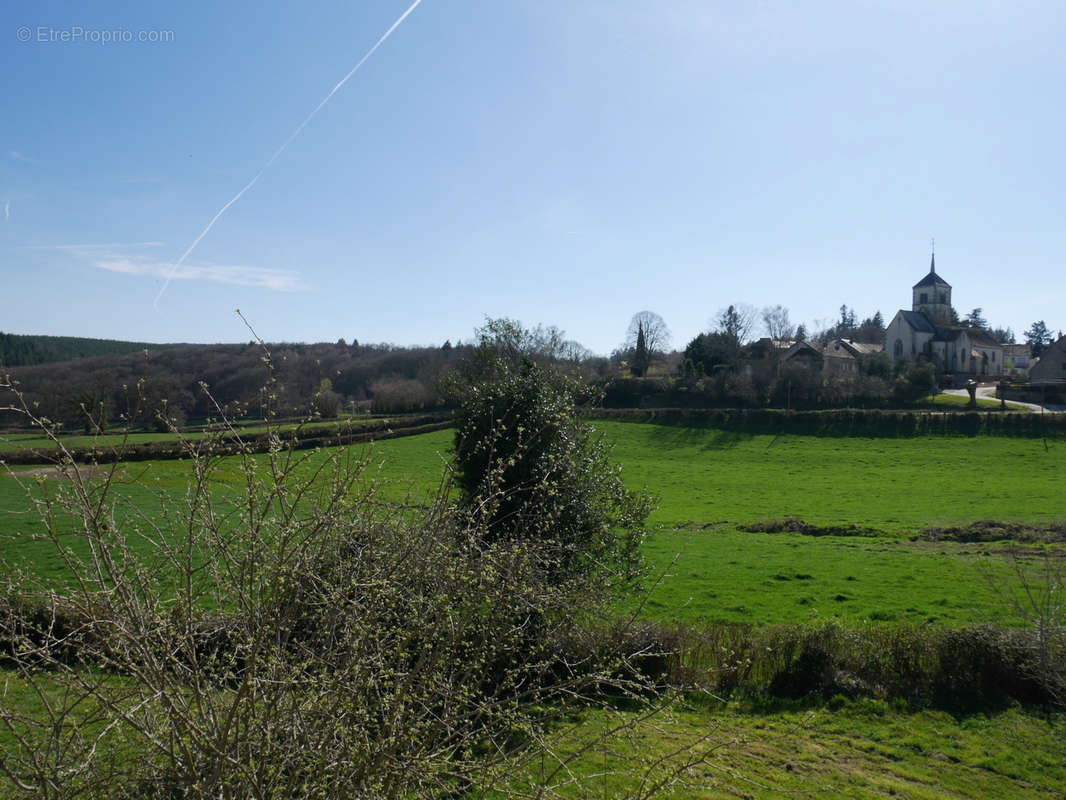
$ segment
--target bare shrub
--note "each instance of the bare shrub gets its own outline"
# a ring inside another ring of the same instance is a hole
[[[400,413],[420,410],[437,406],[440,402],[437,393],[428,385],[420,380],[401,378],[384,378],[373,382],[370,386],[370,392],[372,396],[372,410],[376,413]]]
[[[1046,695],[1050,704],[1066,708],[1066,562],[1066,554],[1052,543],[1061,540],[1061,532],[1051,525],[1040,531],[1037,527],[1029,531],[1030,537],[1040,537],[1037,546],[1023,547],[1013,543],[1006,552],[1011,580],[1004,580],[986,564],[983,577],[1008,606],[1030,635],[1026,673]]]
[[[19,411],[51,437],[59,454],[52,477],[21,478],[58,569],[48,573],[4,555],[0,637],[7,678],[0,714],[0,768],[8,795],[43,798],[115,797],[274,798],[505,796],[553,797],[560,786],[581,787],[568,765],[602,742],[623,736],[671,702],[669,693],[651,691],[636,654],[618,647],[565,650],[557,645],[575,638],[574,625],[601,618],[604,608],[585,584],[547,579],[559,553],[535,540],[494,537],[447,501],[447,483],[428,508],[381,503],[356,450],[294,451],[276,437],[268,453],[223,460],[215,438],[183,441],[190,478],[183,495],[125,486],[127,466],[85,467],[75,464],[50,425],[23,402]],[[637,709],[596,730],[588,742],[555,749],[559,721],[574,709],[611,708],[609,699],[629,697]],[[633,796],[646,797],[677,780],[703,756],[687,747],[636,782]]]

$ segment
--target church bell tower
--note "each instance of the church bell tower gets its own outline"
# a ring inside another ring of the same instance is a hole
[[[934,325],[948,325],[952,324],[951,286],[935,272],[935,253],[931,255],[930,271],[923,279],[913,286],[912,310],[923,313]]]

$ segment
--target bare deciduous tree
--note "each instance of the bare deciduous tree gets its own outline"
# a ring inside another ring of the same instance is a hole
[[[761,314],[765,330],[769,338],[774,341],[792,341],[796,329],[790,321],[788,309],[780,304],[763,308]]]
[[[671,333],[662,317],[657,313],[650,311],[640,311],[632,316],[627,330],[624,350],[635,350],[637,343],[638,336],[642,329],[648,354],[652,356],[665,354],[670,347]]]
[[[714,330],[725,335],[735,351],[739,351],[740,347],[749,340],[755,324],[757,312],[754,307],[743,303],[729,305],[726,309],[720,310],[712,322],[712,326]]]

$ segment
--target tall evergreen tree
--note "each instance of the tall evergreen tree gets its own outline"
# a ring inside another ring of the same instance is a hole
[[[1043,320],[1038,320],[1031,325],[1029,329],[1024,332],[1026,343],[1030,345],[1034,357],[1039,357],[1042,353],[1045,347],[1053,341],[1054,337]]]
[[[633,374],[639,377],[643,377],[646,373],[649,365],[649,355],[643,323],[639,323],[636,343],[631,370]]]

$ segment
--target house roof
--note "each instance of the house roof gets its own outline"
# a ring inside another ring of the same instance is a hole
[[[931,333],[937,333],[933,325],[923,313],[914,311],[900,310],[900,314],[908,325],[913,329],[920,332]]]
[[[853,340],[841,340],[844,344],[852,349],[858,355],[873,355],[882,352],[884,348],[883,343],[869,343],[857,342]]]
[[[825,345],[824,351],[827,356],[841,358],[853,358],[857,355],[856,351],[852,349],[847,341],[842,339],[836,339],[829,342]]]
[[[1022,356],[1027,357],[1031,357],[1032,353],[1031,345],[1022,343],[1024,344],[1009,344],[1003,345],[1004,353],[1006,356],[1015,357]]]
[[[964,328],[952,327],[937,327],[934,341],[951,342],[956,341],[964,331]]]
[[[789,360],[801,354],[811,357],[821,358],[823,354],[817,344],[806,341],[798,341],[791,345],[782,357],[785,361]]]
[[[930,271],[926,276],[911,288],[916,288],[935,285],[941,285],[951,289],[951,286],[945,280],[935,273],[935,254],[931,258]]]
[[[824,351],[827,356],[842,358],[857,358],[877,354],[883,350],[883,345],[871,343],[862,343],[846,339],[835,339],[826,344]]]
[[[1002,347],[1002,345],[988,334],[980,330],[971,328],[966,330],[972,343],[984,347]]]
[[[1004,347],[987,333],[976,328],[972,328],[937,326],[934,341],[943,342],[955,342],[964,334],[968,335],[971,345],[985,347]]]

